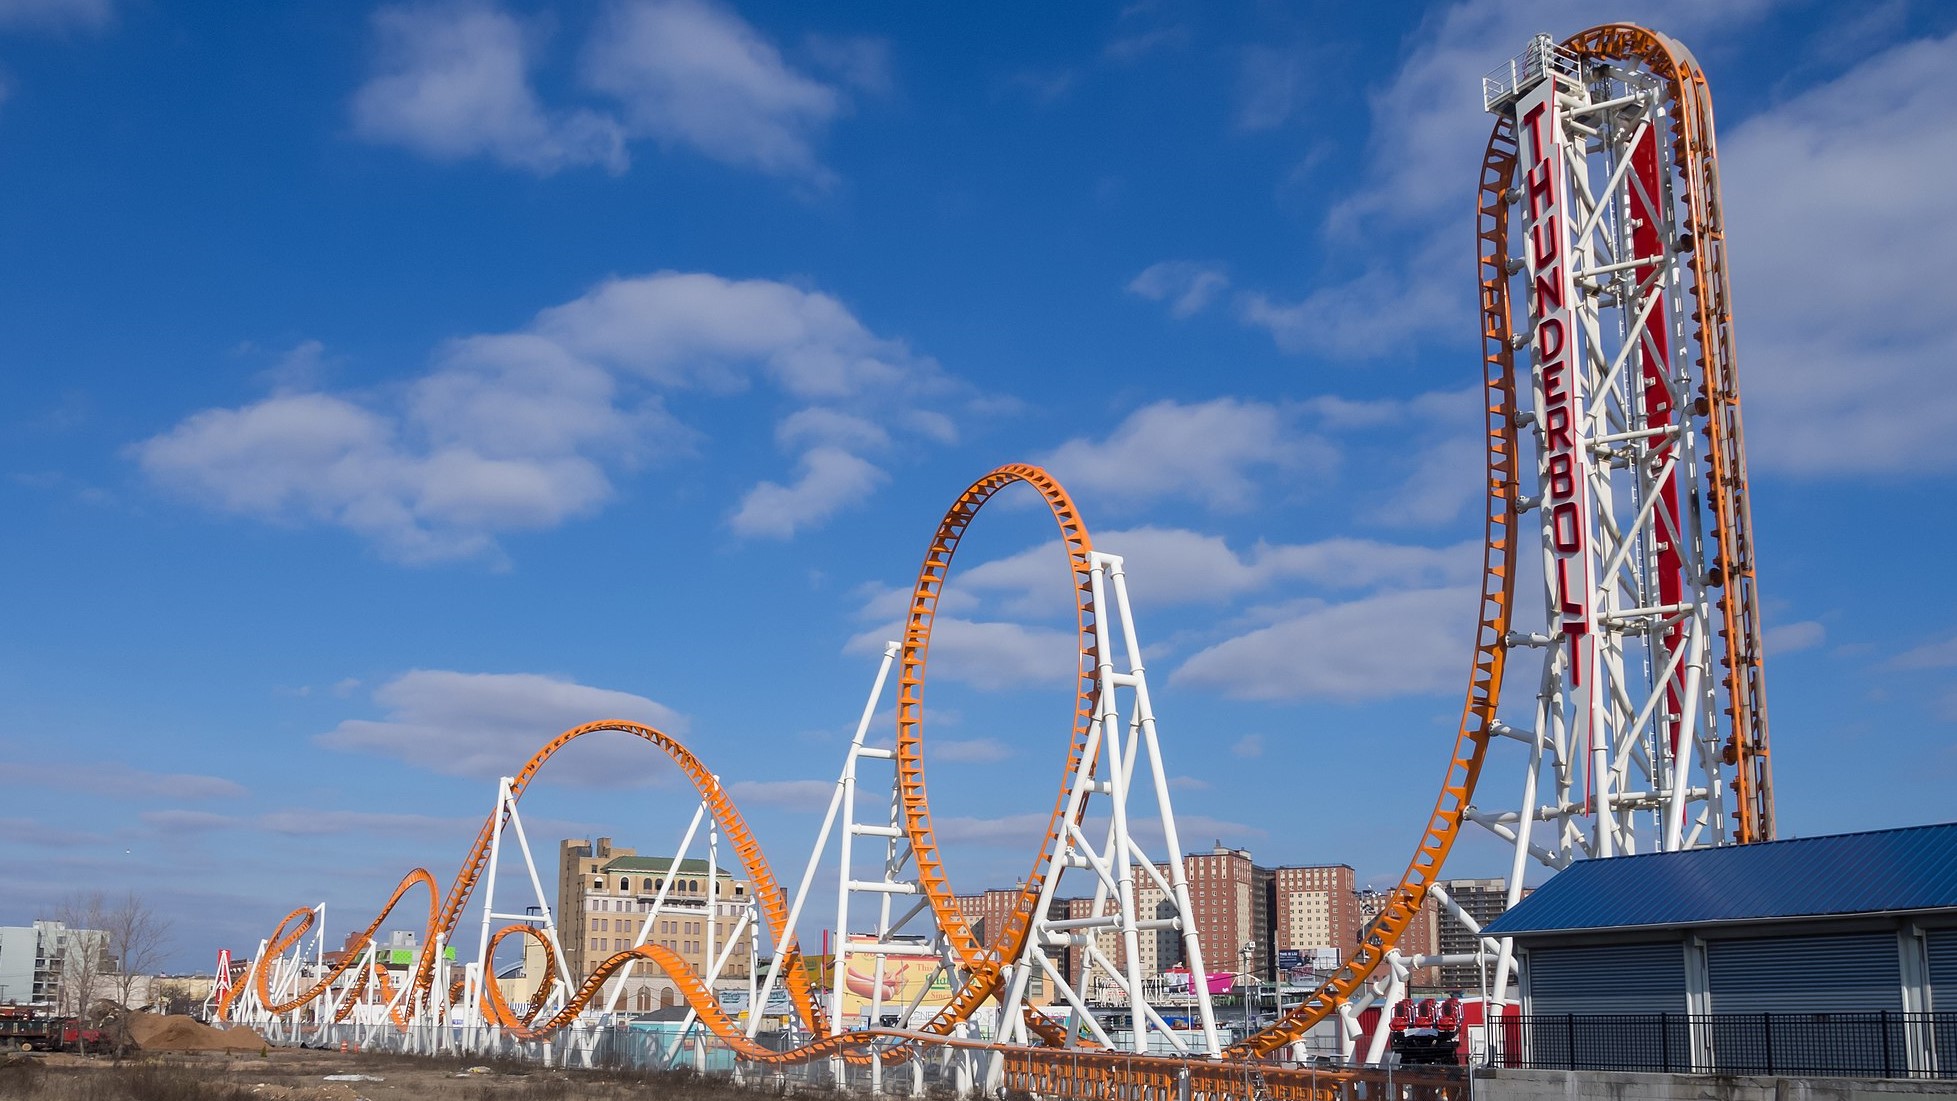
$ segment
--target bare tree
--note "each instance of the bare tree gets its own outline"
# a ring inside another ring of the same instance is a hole
[[[56,1011],[74,1015],[114,1031],[118,1056],[129,1044],[129,1010],[141,985],[145,1002],[155,1000],[154,978],[162,963],[170,933],[170,923],[132,892],[118,902],[109,903],[100,891],[72,894],[59,906],[57,920],[65,927],[57,949],[61,967]],[[100,1018],[93,1011],[106,995],[115,1007]]]
[[[153,988],[152,1008],[163,1013],[189,1016],[197,1011],[201,1004],[199,980],[185,977],[173,977],[158,980]]]
[[[98,891],[71,894],[57,906],[55,919],[63,928],[53,949],[59,968],[56,1002],[57,1013],[86,1015],[98,983],[107,970],[109,955],[103,926],[106,921],[104,895]]]
[[[120,902],[104,910],[101,917],[106,951],[115,960],[115,969],[110,978],[110,984],[119,1005],[126,1009],[134,1008],[138,984],[143,987],[143,1000],[147,1003],[157,999],[151,984],[164,963],[172,924],[132,892]]]

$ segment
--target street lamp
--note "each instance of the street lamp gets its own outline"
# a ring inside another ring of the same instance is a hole
[[[1253,988],[1256,981],[1250,971],[1251,961],[1256,949],[1256,941],[1247,939],[1241,947],[1242,965],[1239,976],[1241,980],[1249,980],[1248,984],[1240,982],[1240,986],[1249,986]],[[1252,995],[1247,989],[1243,995],[1244,1003],[1244,1036],[1249,1036],[1254,1030],[1252,1024],[1253,1018]]]

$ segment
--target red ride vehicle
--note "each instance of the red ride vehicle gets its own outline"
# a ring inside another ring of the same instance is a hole
[[[1394,1006],[1390,1020],[1389,1047],[1406,1064],[1458,1063],[1463,1037],[1464,1014],[1459,994],[1443,1000],[1428,998],[1416,1002],[1405,998]]]

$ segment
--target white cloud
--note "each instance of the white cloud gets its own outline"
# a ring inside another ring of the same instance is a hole
[[[889,40],[864,36],[841,36],[810,34],[803,39],[802,52],[813,65],[828,72],[842,82],[874,95],[888,94],[894,89],[895,81]]]
[[[477,828],[479,819],[399,813],[311,809],[282,810],[246,817],[182,809],[147,811],[138,816],[145,825],[165,834],[187,834],[246,829],[292,836],[326,836],[353,833],[370,833],[393,837],[412,836],[440,838],[463,836]]]
[[[138,816],[144,824],[164,834],[185,834],[209,832],[240,827],[244,823],[235,817],[219,813],[184,809],[165,809],[143,812]]]
[[[1233,846],[1243,845],[1250,839],[1267,837],[1269,832],[1262,828],[1200,814],[1177,813],[1175,824],[1184,852],[1201,851],[1203,839],[1208,838],[1219,844],[1227,837]],[[1160,818],[1151,805],[1146,812],[1129,809],[1129,826],[1131,837],[1147,851],[1165,858],[1165,837]],[[1097,839],[1105,836],[1107,817],[1091,811],[1082,828],[1088,837]],[[1063,884],[1062,891],[1072,890],[1073,884]]]
[[[885,636],[886,640],[894,641],[903,638],[902,623],[909,610],[913,590],[908,587],[888,586],[873,581],[857,587],[852,594],[860,600],[856,615],[858,619],[896,632]],[[942,592],[937,609],[940,615],[962,614],[976,610],[980,604],[977,595],[970,590],[969,573],[967,580]],[[880,644],[866,652],[881,654]],[[983,565],[970,572],[977,574]]]
[[[1409,266],[1421,275],[1413,277],[1378,263],[1350,280],[1325,286],[1294,302],[1284,302],[1258,291],[1242,298],[1239,317],[1246,323],[1269,331],[1280,350],[1297,353],[1316,352],[1346,359],[1370,359],[1402,351],[1415,341],[1438,334],[1463,331],[1467,295],[1457,290],[1450,281],[1432,276],[1435,268],[1466,278],[1467,262],[1456,262],[1446,251],[1458,242],[1437,240],[1426,245],[1426,260]]]
[[[107,26],[115,17],[115,0],[0,0],[0,30],[61,31],[71,29],[95,30]]]
[[[810,780],[791,780],[787,781],[735,781],[727,785],[727,792],[737,807],[772,806],[794,810],[817,811],[826,809],[837,788],[836,781]]]
[[[1282,125],[1291,117],[1300,92],[1301,62],[1295,51],[1254,45],[1244,50],[1240,60],[1235,125],[1241,132],[1273,129]]]
[[[1917,646],[1896,656],[1890,663],[1895,668],[1913,670],[1957,667],[1957,636],[1949,639]]]
[[[220,509],[284,522],[315,521],[344,527],[376,541],[389,556],[405,562],[424,562],[482,554],[492,548],[490,532],[550,527],[593,509],[611,494],[610,482],[595,461],[579,455],[547,454],[497,459],[465,446],[418,452],[400,443],[398,421],[331,394],[300,394],[273,397],[238,409],[212,409],[192,415],[167,432],[137,445],[136,454],[146,473],[162,485]]]
[[[576,64],[581,85],[608,101],[601,107],[547,106],[532,79],[548,37],[541,22],[522,20],[489,0],[411,4],[382,7],[373,18],[375,60],[372,74],[352,97],[354,133],[371,142],[398,146],[447,163],[479,156],[541,175],[588,164],[623,173],[629,165],[628,142],[641,139],[685,149],[726,164],[823,185],[834,179],[815,154],[814,145],[849,104],[842,91],[790,68],[777,47],[728,7],[702,0],[614,0],[604,5]],[[876,39],[810,37],[806,53],[853,86],[881,94],[891,87],[887,45]]]
[[[1010,690],[1070,685],[1078,673],[1078,640],[1072,632],[999,621],[978,621],[940,614],[934,621],[931,645],[931,674],[934,679],[954,680],[987,690]],[[848,653],[881,653],[885,640],[903,637],[900,625],[886,624],[853,636],[844,647]]]
[[[786,449],[809,445],[832,445],[853,450],[879,450],[890,443],[889,434],[881,427],[866,418],[824,407],[811,407],[799,411],[783,419],[776,428],[776,441]]]
[[[325,836],[355,833],[369,833],[391,838],[410,837],[444,838],[465,836],[478,827],[480,819],[448,818],[414,814],[333,810],[300,809],[267,813],[256,818],[255,825],[262,830],[289,836]]]
[[[1169,26],[1119,35],[1107,43],[1102,52],[1106,59],[1117,64],[1134,64],[1156,52],[1185,44],[1190,36],[1186,28],[1179,26]]]
[[[1459,390],[1425,392],[1406,399],[1348,399],[1326,395],[1303,402],[1303,407],[1322,429],[1368,447],[1364,456],[1348,455],[1348,466],[1395,478],[1395,483],[1368,487],[1360,496],[1359,520],[1391,528],[1430,527],[1451,523],[1485,491],[1483,421],[1480,388]]]
[[[983,818],[968,816],[933,816],[932,829],[941,844],[951,845],[997,846],[1011,848],[1031,848],[1042,840],[1049,823],[1049,814],[1033,812],[994,818]]]
[[[1079,81],[1079,73],[1069,69],[1051,71],[1022,71],[1011,74],[1000,83],[1001,90],[1019,93],[1025,96],[1038,106],[1044,107],[1053,105],[1068,96]]]
[[[1947,444],[1957,432],[1957,390],[1947,379],[1957,356],[1957,313],[1952,313],[1943,258],[1957,248],[1957,217],[1944,182],[1957,174],[1957,118],[1946,107],[1957,95],[1957,34],[1900,45],[1729,130],[1720,139],[1740,367],[1746,401],[1748,455],[1757,465],[1819,476],[1856,477],[1878,472],[1946,474],[1957,469],[1957,454]]]
[[[387,711],[382,720],[347,720],[314,740],[327,748],[388,756],[440,774],[487,779],[512,774],[546,743],[571,727],[609,718],[637,722],[676,736],[685,733],[686,719],[664,706],[644,697],[535,674],[476,674],[439,670],[413,670],[377,688],[373,700]],[[659,751],[622,732],[599,732],[576,741],[540,775],[540,782],[558,782],[587,787],[624,787],[654,782],[672,768]]]
[[[1766,630],[1764,642],[1766,651],[1769,655],[1789,654],[1817,647],[1825,641],[1826,633],[1824,625],[1817,621],[1807,620],[1771,627]]]
[[[1012,749],[994,738],[964,739],[934,739],[926,745],[926,756],[933,760],[949,763],[997,763],[1008,759],[1014,755]]]
[[[1231,747],[1232,755],[1240,758],[1253,759],[1262,757],[1265,750],[1265,743],[1262,734],[1251,733],[1244,736],[1236,741]]]
[[[1224,537],[1191,530],[1149,527],[1098,532],[1096,549],[1122,557],[1131,591],[1151,605],[1222,601],[1259,591],[1284,581],[1301,581],[1331,589],[1363,589],[1383,585],[1412,585],[1463,582],[1480,569],[1479,541],[1437,548],[1342,537],[1304,544],[1255,543],[1246,553],[1233,550]],[[978,565],[960,579],[961,587],[975,594],[1002,594],[1009,614],[1024,614],[1059,605],[1068,584],[1065,559],[1057,541]]]
[[[533,32],[514,17],[486,4],[385,6],[373,15],[376,59],[374,74],[356,92],[351,106],[355,133],[372,142],[401,146],[441,162],[483,155],[506,165],[546,174],[568,167],[594,163],[617,173],[628,166],[623,130],[617,122],[593,111],[547,112],[539,102],[530,81]]]
[[[107,844],[109,840],[106,835],[78,830],[67,824],[57,824],[36,818],[0,817],[0,834],[7,838],[10,845],[24,847],[58,849],[80,849]],[[45,877],[45,868],[34,874],[37,880]],[[24,882],[28,877],[23,875],[14,882]]]
[[[143,798],[205,800],[234,798],[247,793],[243,786],[229,779],[209,775],[160,773],[137,769],[112,761],[43,761],[0,762],[0,782],[126,798]]]
[[[595,511],[613,497],[612,473],[691,452],[697,436],[668,413],[657,391],[697,390],[727,396],[766,382],[796,402],[821,402],[788,415],[779,434],[785,447],[807,447],[795,485],[761,484],[736,516],[741,532],[786,536],[856,502],[882,482],[883,473],[850,449],[884,448],[894,433],[935,442],[950,433],[949,419],[927,405],[958,390],[932,362],[868,331],[841,303],[826,295],[766,280],[735,281],[698,273],[662,272],[606,281],[576,300],[544,310],[523,330],[461,337],[441,349],[430,372],[385,395],[283,392],[243,407],[200,411],[133,449],[144,470],[155,482],[218,509],[288,523],[320,523],[344,527],[372,540],[390,558],[414,563],[494,554],[500,532],[546,529]]]
[[[1247,324],[1269,330],[1280,348],[1348,359],[1371,359],[1433,336],[1470,338],[1476,330],[1471,219],[1477,171],[1492,123],[1479,95],[1481,77],[1518,53],[1538,31],[1563,36],[1587,24],[1583,12],[1555,0],[1466,0],[1427,17],[1413,35],[1391,80],[1370,94],[1371,135],[1353,193],[1331,205],[1325,226],[1334,257],[1366,257],[1356,268],[1330,270],[1321,285],[1292,301],[1263,292],[1244,296],[1241,316]],[[1707,5],[1684,0],[1636,3],[1618,17],[1686,37],[1707,27],[1736,25],[1757,16],[1772,0]]]
[[[1309,608],[1280,621],[1210,647],[1189,658],[1171,677],[1171,684],[1215,689],[1235,698],[1275,700],[1327,699],[1352,702],[1445,691],[1466,675],[1475,596],[1472,588],[1433,588],[1378,594],[1350,602]]]
[[[788,486],[766,481],[750,489],[728,523],[737,535],[788,539],[799,529],[826,519],[837,511],[866,499],[887,479],[887,475],[867,461],[834,447],[817,447],[803,454],[801,477]]]
[[[826,181],[830,174],[819,165],[812,144],[847,105],[837,90],[794,71],[784,62],[779,50],[731,10],[697,0],[637,0],[610,4],[585,53],[584,78],[590,86],[619,100],[631,131],[669,145],[687,146],[717,161],[770,173]]]
[[[667,271],[644,277],[608,280],[575,301],[540,312],[534,331],[584,359],[661,385],[723,390],[746,386],[757,371],[789,394],[812,402],[890,389],[911,395],[945,385],[930,364],[915,357],[903,342],[876,337],[836,298],[772,280],[729,280],[710,274]]]
[[[1418,446],[1411,471],[1397,487],[1378,497],[1375,504],[1363,513],[1363,519],[1389,527],[1432,527],[1446,524],[1459,517],[1467,506],[1485,493],[1486,450],[1483,438],[1462,434],[1429,434]]]
[[[315,390],[323,385],[329,365],[324,344],[315,338],[300,342],[278,356],[277,361],[259,376],[273,392],[289,392]],[[248,344],[239,348],[241,354],[257,350]]]
[[[1193,405],[1163,400],[1130,413],[1104,440],[1074,439],[1045,456],[1040,462],[1075,492],[1087,491],[1103,497],[1139,502],[1176,496],[1225,510],[1247,508],[1257,497],[1249,473],[1258,468],[1290,469],[1310,465],[1331,465],[1337,454],[1324,442],[1294,431],[1284,411],[1267,403],[1221,398]]]
[[[1187,261],[1163,261],[1152,265],[1135,276],[1127,285],[1128,292],[1153,301],[1171,300],[1170,314],[1177,319],[1190,317],[1206,308],[1230,283],[1222,264]]]

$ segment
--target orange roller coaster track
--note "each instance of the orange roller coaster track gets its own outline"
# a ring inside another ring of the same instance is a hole
[[[1357,993],[1420,911],[1464,822],[1489,750],[1507,660],[1522,504],[1509,210],[1516,178],[1518,139],[1512,118],[1495,123],[1482,163],[1477,204],[1486,483],[1484,493],[1485,545],[1476,634],[1468,687],[1441,789],[1407,869],[1356,953],[1334,976],[1273,1026],[1240,1041],[1224,1054],[1235,1061],[1267,1057],[1295,1041]],[[1675,105],[1670,124],[1688,201],[1685,225],[1700,243],[1694,255],[1695,335],[1704,358],[1708,397],[1703,428],[1712,443],[1711,495],[1722,578],[1726,683],[1735,716],[1727,763],[1736,765],[1741,842],[1773,835],[1772,799],[1746,485],[1709,93],[1690,55],[1668,39],[1641,28],[1612,24],[1567,39],[1562,49],[1587,60],[1636,62],[1665,84]],[[1058,527],[1071,571],[1078,632],[1077,681],[1064,776],[1080,765],[1096,710],[1097,614],[1090,578],[1093,542],[1072,500],[1059,483],[1038,467],[1007,464],[971,484],[947,512],[929,545],[909,603],[901,654],[896,751],[902,830],[914,853],[918,883],[962,972],[962,981],[922,1032],[946,1037],[1000,990],[1033,929],[1035,907],[1067,823],[1064,782],[1037,853],[1008,917],[989,943],[979,943],[952,892],[933,826],[925,783],[924,692],[933,624],[957,548],[981,508],[999,491],[1018,482],[1040,493]],[[678,742],[651,727],[609,720],[567,730],[534,755],[511,784],[514,799],[556,751],[579,736],[603,730],[628,733],[659,747],[689,777],[739,855],[777,951],[783,953],[790,998],[815,1038],[799,1048],[776,1053],[748,1040],[676,954],[647,944],[605,959],[559,1012],[540,1022],[514,1015],[492,980],[484,984],[485,1014],[522,1039],[542,1037],[570,1023],[613,974],[637,959],[667,971],[704,1024],[744,1058],[778,1064],[840,1056],[863,1059],[875,1033],[835,1033],[796,958],[785,895],[738,812],[703,765]],[[417,868],[353,945],[364,947],[401,896],[418,884],[432,890],[426,945],[448,938],[476,886],[500,822],[491,816],[438,907],[432,877]],[[323,994],[353,964],[346,962],[297,996],[274,1003],[263,972],[254,977],[256,994],[271,1012],[285,1012]],[[288,915],[261,955],[270,960],[291,949],[312,924],[309,910]],[[432,1000],[434,953],[424,952],[407,999],[410,1010]],[[1021,1074],[1039,1074],[1040,1048],[1015,1053]],[[1051,1024],[1028,1020],[1050,1046],[1067,1042]],[[1123,1055],[1121,1077],[1151,1058]],[[245,983],[220,1010],[229,1013]]]
[[[1031,927],[1031,917],[1064,814],[1065,791],[1057,798],[1042,850],[1009,919],[990,944],[980,945],[961,914],[932,831],[923,769],[923,691],[934,613],[958,543],[978,510],[1001,488],[1023,482],[1042,494],[1060,530],[1074,584],[1079,635],[1079,674],[1067,759],[1068,775],[1080,759],[1094,711],[1094,606],[1088,576],[1091,540],[1064,488],[1037,467],[1010,464],[973,484],[948,511],[930,545],[909,606],[897,713],[899,782],[905,824],[930,903],[968,977],[924,1031],[945,1035],[1000,989],[1006,966],[1017,958]],[[540,1023],[517,1017],[493,981],[484,983],[485,1015],[523,1040],[544,1036],[572,1022],[609,977],[637,958],[664,969],[708,1027],[744,1057],[762,1062],[792,1062],[859,1053],[872,1034],[833,1034],[797,960],[784,893],[742,817],[704,765],[679,742],[653,727],[607,720],[567,730],[535,753],[510,783],[511,801],[518,800],[540,770],[565,744],[590,733],[617,730],[655,745],[686,774],[737,852],[774,943],[785,955],[784,977],[793,1003],[817,1039],[783,1053],[750,1042],[679,956],[658,945],[642,945],[606,958],[556,1015]],[[432,945],[448,939],[479,882],[500,822],[495,814],[486,820],[444,899],[437,907],[435,879],[422,868],[410,873],[375,920],[352,940],[345,958],[304,992],[275,1002],[264,966],[253,977],[261,1001],[270,1012],[285,1013],[319,997],[352,968],[400,897],[415,884],[429,887],[432,901],[423,943]],[[294,947],[314,923],[311,909],[294,910],[269,940],[262,958],[274,959]],[[433,995],[435,953],[423,952],[406,999],[410,1008],[425,1006]],[[500,929],[492,943],[516,932],[535,933],[523,925]],[[241,984],[219,1012],[228,1016],[244,988]],[[1060,1038],[1051,1025],[1033,1022],[1051,1042]]]

